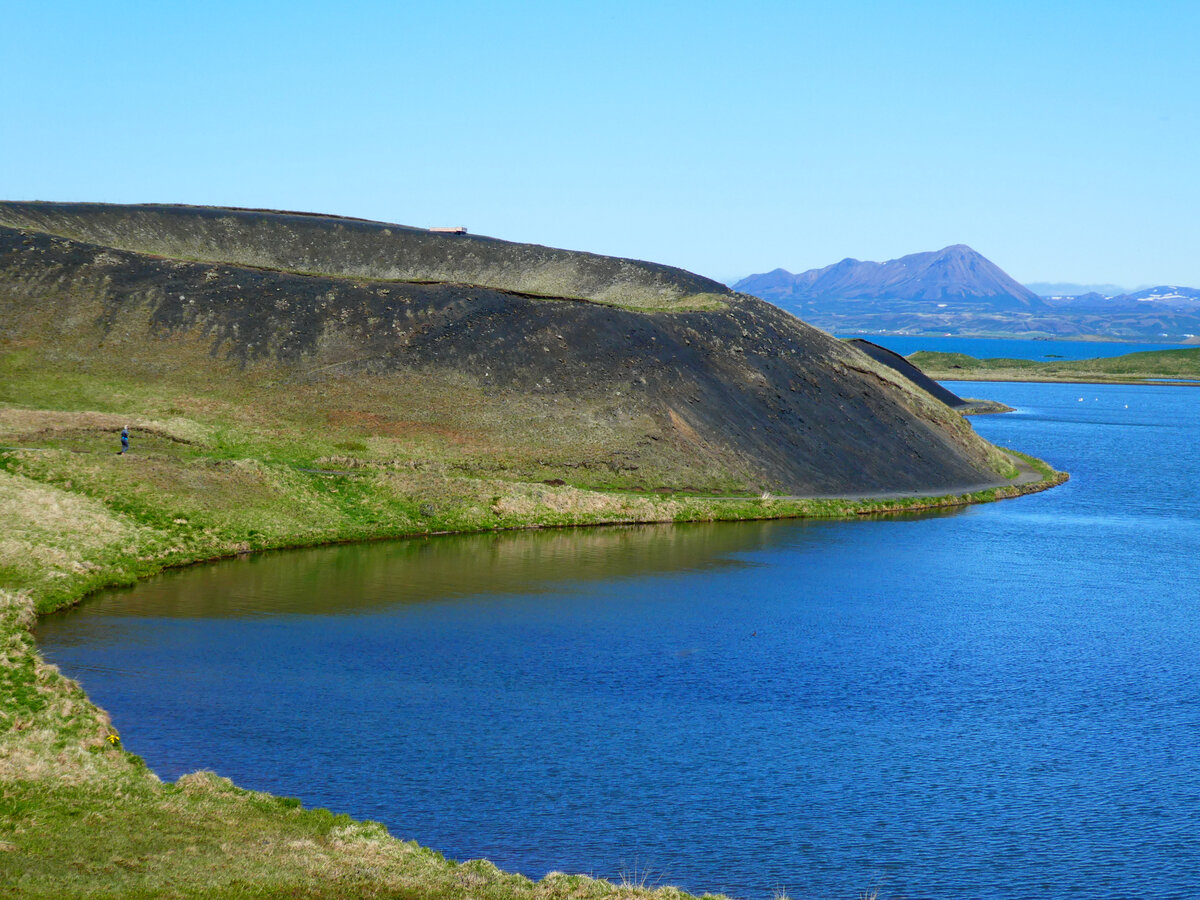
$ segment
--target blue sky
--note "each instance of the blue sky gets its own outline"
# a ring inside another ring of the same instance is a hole
[[[480,234],[671,263],[724,280],[780,266],[797,271],[850,257],[884,259],[956,243],[969,243],[1020,280],[1200,284],[1200,4],[1192,2],[623,3],[276,3],[35,3],[0,0],[0,50],[5,88],[0,94],[0,198],[17,199],[177,202],[312,210],[418,225],[463,224]]]

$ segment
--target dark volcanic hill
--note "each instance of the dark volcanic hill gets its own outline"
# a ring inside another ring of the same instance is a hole
[[[782,303],[808,300],[889,299],[916,301],[981,300],[994,307],[1033,307],[1041,305],[1039,297],[971,248],[960,244],[934,252],[917,253],[881,263],[848,259],[821,269],[814,269],[795,275],[779,269],[764,275],[752,275],[737,283],[734,289]]]
[[[98,375],[111,378],[115,394],[134,384],[180,403],[234,409],[251,394],[262,409],[294,410],[316,422],[358,423],[364,435],[450,448],[441,457],[463,474],[537,480],[554,475],[581,486],[763,490],[804,495],[943,490],[998,482],[999,455],[961,417],[872,358],[758,299],[671,267],[467,236],[445,236],[400,226],[308,215],[205,208],[0,203],[0,358],[9,370],[61,380]]]
[[[906,358],[884,347],[862,339],[853,339],[846,341],[882,364],[891,368],[946,405],[954,409],[963,409],[973,405],[928,376]]]

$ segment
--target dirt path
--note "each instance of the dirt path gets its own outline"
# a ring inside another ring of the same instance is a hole
[[[1037,483],[1043,479],[1043,475],[1018,456],[1005,452],[1005,456],[1018,470],[1018,475],[1010,480],[954,485],[939,489],[920,489],[908,491],[794,495],[770,494],[768,498],[776,500],[838,500],[853,501],[876,500],[892,500],[963,495],[999,487],[1022,486]],[[357,470],[327,469],[295,466],[296,471],[311,474],[354,477],[372,474],[375,470],[369,468]],[[753,495],[695,495],[695,499],[716,500],[754,500],[760,498]],[[53,452],[53,448],[23,447],[0,447],[0,451]],[[87,453],[92,451],[72,450],[76,453]]]
[[[1034,484],[1043,480],[1044,476],[1021,458],[1005,452],[1005,456],[1018,470],[1018,475],[1014,479],[970,484],[953,485],[938,489],[924,489],[896,492],[874,492],[847,494],[770,495],[770,499],[785,500],[845,500],[849,501],[872,500],[893,500],[969,494],[994,488]],[[721,500],[754,499],[745,497],[723,496],[707,498]]]
[[[950,486],[939,491],[937,495],[962,495],[999,487],[1020,486],[1036,483],[1043,479],[1043,475],[1017,456],[1004,454],[1019,469],[1016,479]],[[865,493],[849,495],[818,495],[808,499],[880,500],[914,498],[932,496],[931,491],[927,489],[914,491]]]

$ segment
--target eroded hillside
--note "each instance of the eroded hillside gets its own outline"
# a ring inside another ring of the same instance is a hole
[[[4,203],[0,218],[20,227],[0,227],[0,335],[7,373],[22,377],[83,374],[150,386],[165,406],[188,411],[217,397],[266,423],[287,421],[361,437],[352,453],[375,460],[435,460],[465,475],[568,482],[581,487],[816,495],[901,491],[941,492],[1003,481],[1001,457],[961,417],[865,355],[764,302],[668,267],[477,238],[436,236],[414,229],[323,217],[209,209]]]

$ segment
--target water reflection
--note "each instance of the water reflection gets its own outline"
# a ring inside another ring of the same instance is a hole
[[[623,526],[518,531],[351,544],[257,554],[213,564],[168,571],[132,586],[103,591],[79,607],[47,616],[38,623],[38,635],[47,643],[60,645],[88,639],[83,618],[114,616],[185,618],[219,618],[285,614],[330,615],[372,611],[386,606],[443,601],[486,594],[559,592],[594,581],[688,572],[704,572],[749,564],[738,555],[802,540],[821,541],[831,523],[805,520],[758,522]],[[959,509],[878,517],[893,520],[959,515]]]

